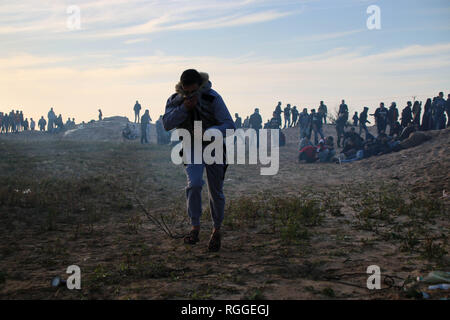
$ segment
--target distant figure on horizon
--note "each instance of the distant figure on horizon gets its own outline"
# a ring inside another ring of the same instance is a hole
[[[320,105],[318,109],[319,115],[320,113],[323,117],[323,120],[324,124],[327,124],[327,107],[322,100],[321,102],[320,100]]]
[[[137,100],[136,103],[134,107],[135,119],[135,123],[139,123],[140,115],[141,106]]]
[[[419,127],[420,125],[420,120],[422,109],[422,102],[416,101],[415,101],[413,106],[412,109],[413,119],[412,121],[415,126]]]
[[[148,137],[147,130],[151,120],[148,109],[146,109],[144,114],[141,119],[141,144],[148,144]]]
[[[52,107],[48,113],[48,132],[53,133],[55,123],[56,119],[56,115]]]
[[[309,140],[311,137],[311,119],[306,108],[305,107],[301,113],[300,112],[298,123],[299,123],[300,131],[300,139],[306,138],[307,136]]]
[[[412,110],[411,108],[412,104],[410,100],[409,102],[408,100],[407,105],[402,111],[402,113],[401,124],[403,128],[406,128],[410,122],[412,122],[413,117],[412,116]]]
[[[353,126],[356,127],[358,126],[359,117],[358,116],[358,112],[355,112],[355,113],[352,119],[353,121]]]
[[[249,120],[250,128],[251,128],[255,129],[257,136],[257,145],[259,148],[259,132],[261,128],[262,130],[262,125],[263,121],[261,116],[259,113],[259,108],[255,108],[255,110],[253,114],[251,115]]]
[[[236,117],[235,123],[236,129],[238,129],[242,128],[242,121],[241,117],[239,117],[238,113],[235,113],[235,119]]]
[[[98,117],[100,122],[101,121],[102,121],[103,118],[101,109],[98,110],[99,114]]]
[[[383,102],[381,102],[379,108],[377,108],[374,115],[377,128],[378,136],[382,133],[386,133],[387,122],[388,120],[388,115],[389,111],[388,110],[385,106]]]
[[[289,128],[291,123],[291,106],[292,105],[288,104],[287,105],[284,109],[284,128]]]
[[[275,113],[279,124],[280,124],[280,128],[282,125],[281,113],[283,113],[283,112],[281,108],[282,102],[278,102],[278,103],[275,109]]]
[[[35,125],[36,125],[34,120],[32,119],[34,118],[30,118],[30,127],[31,131],[35,131]]]
[[[45,130],[46,124],[47,126],[47,122],[44,118],[44,116],[41,116],[41,118],[38,122],[38,125],[41,132],[44,132]]]
[[[343,114],[344,120],[345,118],[345,123],[347,123],[349,115],[349,112],[347,104],[346,105],[345,100],[342,100],[342,102],[339,108],[339,110],[338,114]],[[339,118],[339,115],[338,116]]]
[[[366,139],[366,141],[369,134],[369,132],[366,123],[369,123],[370,125],[370,121],[368,121],[368,112],[369,108],[368,107],[364,107],[364,111],[360,113],[359,121],[359,125],[360,131],[359,129],[359,134],[360,136],[362,132],[364,129]]]
[[[311,116],[312,131],[314,131],[314,144],[317,145],[319,141],[318,136],[319,134],[322,140],[323,138],[324,140],[323,125],[323,116],[315,111],[316,110],[312,108],[310,118]]]
[[[447,101],[443,99],[444,95],[441,91],[432,104],[432,108],[433,130],[438,130],[445,129],[446,125],[446,119],[445,113],[446,105]]]
[[[248,115],[244,121],[243,126],[243,128],[247,128],[245,129],[249,128],[250,124],[249,123],[249,117]]]
[[[388,124],[390,128],[389,135],[390,136],[392,137],[394,134],[394,128],[395,128],[398,121],[399,116],[399,112],[396,106],[396,102],[392,102],[390,108],[389,106],[388,115]]]
[[[296,106],[294,106],[292,110],[292,122],[291,127],[293,127],[297,126],[298,116],[299,116],[299,112]]]

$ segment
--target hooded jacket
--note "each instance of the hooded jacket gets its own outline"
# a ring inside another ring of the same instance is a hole
[[[227,129],[235,129],[235,124],[221,96],[216,91],[212,89],[212,84],[207,73],[199,73],[202,77],[203,81],[197,93],[198,97],[198,102],[196,107],[192,110],[188,110],[184,105],[184,100],[186,95],[180,81],[175,87],[176,92],[167,101],[165,113],[163,117],[163,124],[165,129],[169,131],[175,128],[180,129],[187,129],[193,136],[194,126],[194,121],[201,121],[202,125],[203,131],[214,128],[220,130],[225,135]]]

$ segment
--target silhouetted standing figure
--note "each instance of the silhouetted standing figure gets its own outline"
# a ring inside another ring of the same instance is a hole
[[[101,121],[102,121],[103,118],[101,109],[98,110],[99,114],[98,117],[100,122]]]
[[[422,119],[422,123],[421,127],[420,127],[422,131],[427,131],[432,130],[432,101],[429,97],[426,102],[424,107],[424,111]]]
[[[418,101],[415,101],[413,106],[412,109],[413,119],[412,121],[414,125],[419,126],[420,126],[420,120],[422,109],[422,103]]]
[[[359,122],[360,128],[359,132],[360,136],[361,134],[364,129],[366,139],[366,141],[369,133],[367,128],[366,123],[369,123],[370,125],[370,121],[368,121],[368,112],[369,108],[368,107],[364,107],[364,111],[360,113]]]
[[[139,123],[140,114],[141,106],[137,100],[134,107],[135,119],[135,123]]]
[[[412,108],[411,110],[412,103],[409,101],[408,100],[407,106],[403,109],[402,113],[401,124],[405,129],[412,120]]]
[[[312,129],[314,132],[314,142],[316,146],[318,143],[318,135],[320,135],[322,140],[323,138],[324,140],[324,136],[322,128],[323,122],[323,116],[320,114],[315,112],[315,109],[312,109],[311,112],[311,117]]]
[[[349,112],[347,104],[346,105],[345,100],[342,100],[342,102],[339,108],[339,112],[337,113],[342,114],[344,115],[345,123],[347,123],[349,114]]]
[[[38,125],[41,132],[45,131],[45,126],[47,125],[47,121],[43,118],[45,117],[43,115],[39,121],[38,120]]]
[[[388,117],[388,110],[385,106],[383,102],[380,102],[380,107],[376,109],[374,116],[377,127],[378,135],[379,135],[386,132],[387,123]]]
[[[311,119],[306,108],[305,107],[301,113],[300,112],[298,123],[299,123],[300,133],[300,139],[306,138],[307,136],[309,140],[311,137]]]
[[[249,120],[250,128],[252,128],[256,131],[257,139],[257,145],[259,148],[259,132],[261,128],[262,130],[262,118],[260,114],[259,113],[259,109],[257,108],[255,108],[255,112],[251,115]]]
[[[299,114],[298,110],[296,106],[294,106],[292,110],[292,122],[291,126],[294,127],[297,125],[298,118]]]
[[[388,114],[388,124],[390,128],[389,135],[389,136],[393,136],[394,134],[394,127],[398,121],[399,115],[399,113],[395,102],[392,102],[391,106],[389,107]]]
[[[141,119],[141,144],[148,144],[147,129],[150,124],[151,119],[149,114],[149,110],[147,109]]]
[[[282,124],[282,120],[281,115],[283,112],[281,108],[281,104],[283,103],[279,102],[278,103],[278,104],[275,109],[275,113],[279,123],[280,123],[280,127]]]
[[[433,127],[433,130],[438,130],[445,129],[446,125],[445,116],[444,112],[446,107],[446,102],[443,98],[443,92],[440,92],[439,95],[432,104]]]
[[[358,114],[356,111],[352,119],[353,121],[353,126],[356,127],[358,126],[358,120],[359,122]]]
[[[321,102],[320,100],[320,105],[318,109],[319,115],[320,113],[323,117],[323,120],[324,124],[327,124],[327,107],[322,100]]]
[[[242,121],[241,117],[239,117],[238,113],[235,113],[235,119],[236,117],[235,123],[236,129],[238,129],[242,128]]]
[[[48,113],[48,131],[51,133],[53,133],[56,119],[56,115],[53,110],[53,108],[52,107]]]
[[[288,104],[287,105],[284,109],[284,118],[285,122],[284,124],[284,128],[288,128],[290,127],[291,119],[291,106],[292,105]]]

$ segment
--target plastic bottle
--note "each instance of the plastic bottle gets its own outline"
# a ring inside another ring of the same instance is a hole
[[[450,284],[441,284],[437,285],[433,285],[428,287],[429,290],[435,290],[439,289],[444,290],[449,290],[450,288]]]
[[[423,277],[418,277],[418,281],[431,284],[448,283],[450,283],[450,272],[433,271],[429,273],[426,277],[422,278]]]

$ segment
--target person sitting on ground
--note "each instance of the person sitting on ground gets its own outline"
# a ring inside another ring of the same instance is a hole
[[[313,144],[307,136],[306,136],[300,140],[299,150],[302,150],[304,147],[309,146],[314,146]]]
[[[299,163],[303,162],[301,161],[306,161],[306,163],[313,163],[317,161],[318,160],[317,155],[317,147],[316,147],[309,145],[300,150],[299,155]]]
[[[321,139],[318,146],[317,147],[318,158],[321,163],[331,162],[330,161],[335,155],[333,137],[329,137],[325,140]]]
[[[344,133],[344,142],[343,140],[344,149],[348,150],[347,142],[351,141],[351,144],[352,148],[361,148],[363,144],[364,140],[362,138],[356,131],[354,127],[352,127],[350,131]],[[346,147],[347,145],[347,149]]]
[[[409,138],[409,137],[413,132],[418,131],[417,129],[417,125],[412,122],[410,122],[406,128],[404,128],[400,135],[399,134],[398,140],[403,141]]]

